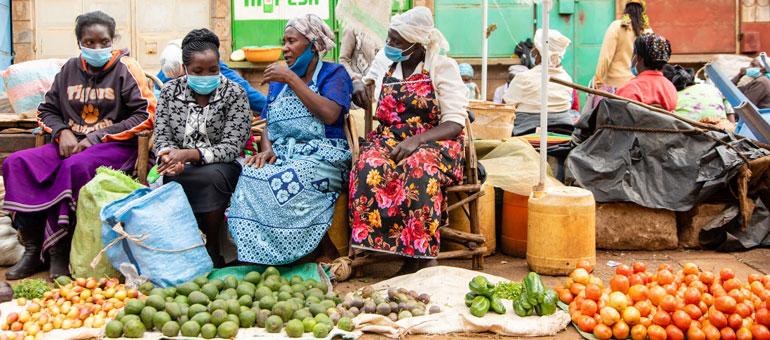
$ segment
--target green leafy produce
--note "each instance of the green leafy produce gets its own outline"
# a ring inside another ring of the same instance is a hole
[[[51,290],[46,281],[39,279],[32,279],[30,280],[24,280],[21,282],[16,284],[12,287],[14,294],[14,298],[24,298],[30,300],[35,298],[42,299],[44,293]]]
[[[495,291],[494,296],[503,299],[512,300],[516,300],[525,290],[524,284],[521,282],[499,282],[495,287]]]

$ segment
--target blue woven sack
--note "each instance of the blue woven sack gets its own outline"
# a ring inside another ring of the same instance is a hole
[[[102,239],[105,247],[100,254],[105,253],[115,268],[119,269],[121,264],[127,262],[133,264],[141,275],[146,276],[157,286],[164,288],[181,284],[201,275],[207,275],[214,267],[205,247],[205,243],[190,205],[181,185],[175,182],[170,182],[155,190],[144,188],[138,189],[126,197],[108,204],[101,210],[100,217],[102,221]]]

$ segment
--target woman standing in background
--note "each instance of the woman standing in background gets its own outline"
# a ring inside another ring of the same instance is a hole
[[[645,11],[646,7],[644,0],[628,0],[625,9],[623,19],[612,22],[605,34],[600,53],[595,75],[595,79],[597,83],[607,85],[616,88],[620,88],[635,76],[630,71],[634,40],[644,33],[652,33],[647,15]]]

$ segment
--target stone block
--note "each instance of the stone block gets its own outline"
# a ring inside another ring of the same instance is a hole
[[[18,0],[20,1],[13,0],[12,3],[12,20],[16,21],[19,20],[26,20],[28,21],[32,19],[31,10],[31,0]]]
[[[677,212],[677,218],[678,240],[680,246],[686,248],[700,248],[699,237],[700,232],[704,226],[713,220],[726,208],[726,204],[701,204],[687,212]]]
[[[653,250],[674,249],[678,247],[678,242],[676,214],[672,211],[646,208],[632,203],[598,203],[596,213],[596,248],[616,250]]]
[[[13,45],[14,49],[14,63],[19,63],[34,60],[34,52],[31,43],[17,43],[15,41]]]
[[[32,25],[31,21],[18,21],[14,20],[12,23],[13,35],[13,43],[32,43]]]

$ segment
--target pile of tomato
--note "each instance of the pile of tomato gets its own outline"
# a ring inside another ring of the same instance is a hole
[[[718,275],[708,271],[702,271],[693,263],[686,263],[683,269],[675,272],[669,264],[660,264],[655,274],[648,272],[645,264],[639,261],[632,266],[624,264],[616,267],[616,275],[609,281],[609,287],[605,287],[602,280],[590,274],[592,267],[587,261],[581,261],[566,281],[564,287],[556,287],[561,301],[568,305],[572,320],[581,331],[595,334],[598,339],[626,339],[630,336],[634,340],[677,340],[686,338],[690,340],[714,339],[737,340],[770,340],[770,309],[770,275],[750,274],[746,282],[739,281],[732,269],[726,268],[721,270]]]

